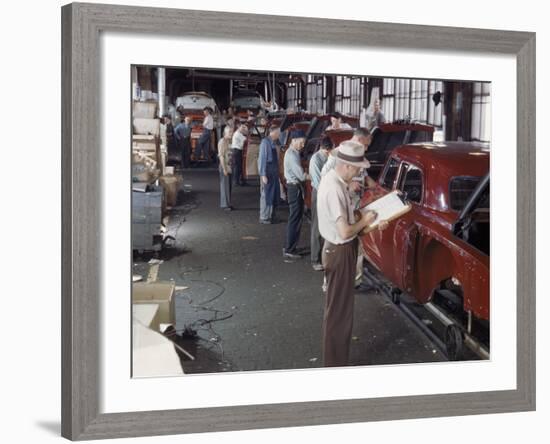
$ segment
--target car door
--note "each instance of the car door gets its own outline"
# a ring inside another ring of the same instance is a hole
[[[410,292],[413,288],[414,284],[414,276],[417,271],[416,266],[416,253],[418,245],[419,233],[417,222],[424,197],[425,181],[423,172],[421,168],[409,162],[402,162],[396,188],[401,191],[412,208],[409,212],[405,214],[395,221],[395,226],[393,234],[394,262],[392,279],[402,290]]]
[[[395,226],[395,221],[391,221],[385,231],[374,230],[362,236],[362,244],[365,254],[371,263],[387,277],[391,279],[392,274],[393,251],[392,243],[393,233]],[[401,161],[395,157],[391,157],[386,164],[377,184],[375,192],[379,198],[395,189],[401,165]],[[373,191],[367,191],[362,199],[362,205],[366,205],[372,200]]]

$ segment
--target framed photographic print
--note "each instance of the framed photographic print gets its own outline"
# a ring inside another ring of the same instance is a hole
[[[63,6],[63,169],[62,434],[75,440],[415,418],[534,410],[535,402],[535,37],[533,33],[89,4]]]

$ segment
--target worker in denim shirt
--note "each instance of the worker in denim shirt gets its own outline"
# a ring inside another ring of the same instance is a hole
[[[311,187],[312,191],[311,202],[311,226],[310,253],[312,266],[315,271],[323,271],[323,267],[321,261],[321,254],[322,246],[324,241],[319,232],[317,212],[317,193],[321,179],[321,172],[328,159],[333,147],[333,143],[329,137],[324,137],[321,142],[319,149],[311,158],[309,164],[309,173],[311,177]]]
[[[190,168],[191,144],[192,121],[190,116],[186,116],[183,121],[179,123],[176,127],[174,131],[174,135],[177,146],[181,151],[182,157],[182,168]]]
[[[289,215],[287,229],[286,243],[282,253],[285,260],[294,260],[302,257],[298,254],[297,250],[304,213],[305,182],[310,176],[305,173],[301,164],[301,157],[300,153],[303,149],[305,145],[305,134],[303,130],[293,130],[290,135],[291,142],[289,148],[285,153],[284,162],[284,172],[287,188],[287,196],[289,208]]]
[[[277,126],[272,126],[269,130],[269,135],[262,140],[259,150],[258,167],[260,178],[260,223],[265,224],[270,224],[274,222],[274,212],[280,198],[278,157],[279,155],[278,141],[280,134],[280,128]]]

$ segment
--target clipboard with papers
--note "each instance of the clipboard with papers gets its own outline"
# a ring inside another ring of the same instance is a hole
[[[366,234],[378,228],[380,222],[385,221],[389,222],[400,217],[412,209],[412,205],[406,201],[400,191],[395,190],[372,202],[359,210],[363,214],[368,211],[375,211],[377,214],[375,221],[361,232],[361,234]]]

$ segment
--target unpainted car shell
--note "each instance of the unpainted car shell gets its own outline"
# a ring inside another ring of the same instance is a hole
[[[180,115],[180,121],[185,117],[190,117],[192,121],[193,126],[191,134],[191,147],[192,145],[191,159],[195,161],[195,152],[197,143],[203,131],[202,123],[204,119],[204,106],[208,106],[212,108],[213,112],[214,125],[216,126],[219,115],[219,110],[214,100],[208,93],[193,91],[185,93],[176,99],[176,110]],[[215,131],[212,132],[210,147],[210,157],[215,158],[217,152]]]
[[[368,190],[361,199],[361,206],[368,204],[375,194],[381,195],[397,189],[405,163],[415,166],[421,170],[423,181],[422,197],[419,203],[411,202],[412,210],[390,223],[385,231],[374,230],[360,238],[368,260],[397,287],[415,297],[418,302],[425,303],[431,300],[435,290],[443,281],[453,278],[459,280],[463,295],[464,310],[483,320],[489,320],[490,311],[489,294],[489,256],[454,234],[453,227],[460,213],[450,207],[450,180],[456,176],[484,177],[489,171],[490,154],[487,145],[477,143],[448,142],[404,145],[393,150],[377,183],[375,190]],[[391,158],[399,161],[399,170],[391,187],[387,188],[382,183]]]

